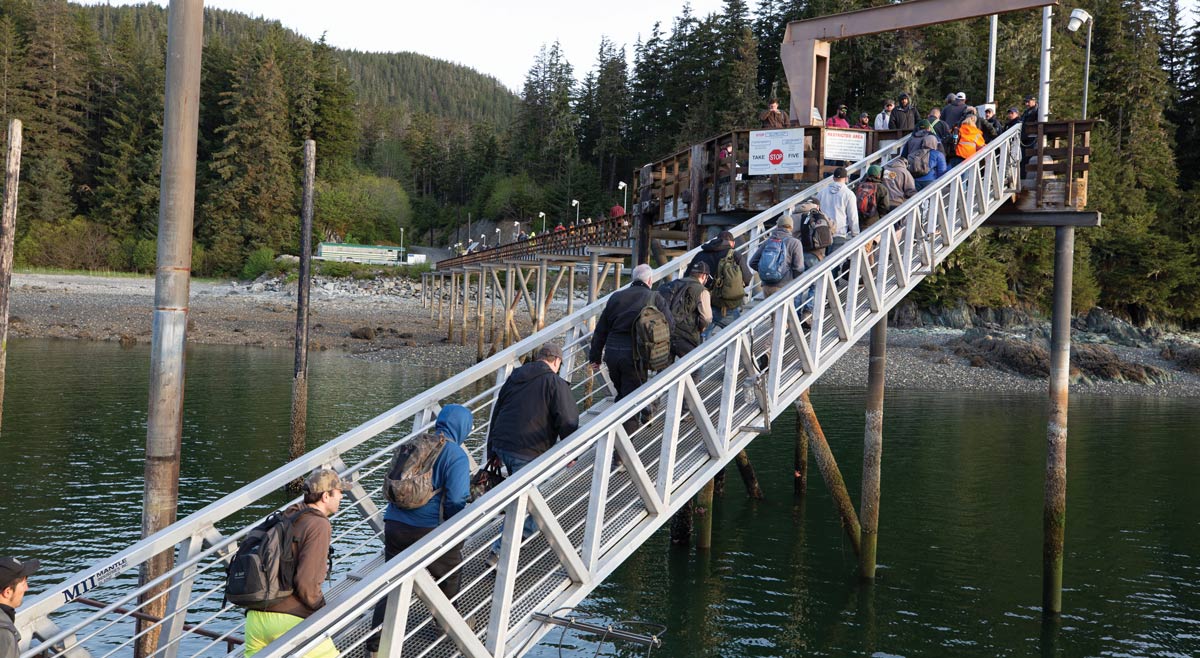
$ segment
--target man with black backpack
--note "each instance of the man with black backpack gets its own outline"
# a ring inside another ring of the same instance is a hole
[[[710,277],[707,263],[694,259],[687,269],[687,276],[670,282],[659,292],[667,297],[674,323],[671,339],[671,352],[674,357],[682,357],[697,347],[701,341],[704,330],[711,325],[713,318],[710,293],[705,286]]]
[[[745,288],[751,282],[752,273],[745,260],[745,255],[735,250],[736,240],[730,231],[722,231],[718,236],[701,245],[701,250],[692,262],[704,262],[707,266],[710,274],[707,286],[710,290],[713,321],[705,329],[702,335],[706,339],[715,328],[727,326],[740,315],[740,309],[744,302]]]
[[[462,510],[469,500],[470,460],[463,447],[473,428],[473,415],[466,406],[450,403],[439,412],[433,432],[416,436],[397,449],[385,480],[385,496],[389,501],[385,510],[384,557],[388,561],[421,539]],[[437,581],[442,592],[451,600],[459,591],[461,582],[462,542],[446,551],[428,567],[429,574]],[[372,623],[375,628],[383,624],[387,603],[382,600],[376,607]],[[368,651],[377,652],[380,638],[377,633],[365,643]]]
[[[794,221],[791,213],[785,213],[780,217],[775,226],[767,235],[751,258],[749,266],[759,273],[764,297],[769,297],[793,279],[800,276],[805,268],[803,248],[800,241],[792,236]]]
[[[649,370],[665,364],[647,362],[662,356],[662,345],[647,345],[649,338],[645,329],[648,317],[660,313],[666,325],[667,357],[669,364],[670,336],[674,323],[667,298],[649,287],[652,271],[649,265],[643,263],[634,268],[630,286],[611,295],[596,325],[589,352],[589,359],[593,371],[598,371],[602,360],[608,366],[609,376],[617,391],[615,399],[619,401],[645,382]]]
[[[331,469],[318,467],[302,483],[303,502],[288,508],[277,522],[286,526],[282,547],[284,559],[278,568],[283,572],[269,575],[285,579],[285,590],[291,590],[286,597],[261,609],[248,609],[246,615],[244,656],[252,656],[325,605],[322,586],[328,572],[332,527],[329,519],[340,507],[343,490],[352,486]],[[306,658],[325,658],[339,655],[332,641],[327,640],[307,654]],[[231,572],[231,579],[238,574]]]

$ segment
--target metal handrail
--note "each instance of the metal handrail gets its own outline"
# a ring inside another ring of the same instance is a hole
[[[494,262],[509,259],[525,259],[541,254],[568,254],[583,255],[583,250],[590,245],[613,245],[630,241],[627,217],[623,216],[571,227],[559,232],[548,231],[531,238],[470,253],[436,262],[437,270],[445,270],[487,262]]]
[[[51,647],[61,644],[74,648],[74,636],[150,587],[114,588],[108,608],[60,629],[50,617],[85,592],[93,598],[104,599],[98,592],[110,580],[166,550],[180,549],[176,566],[154,582],[171,582],[177,599],[164,617],[167,622],[159,655],[174,656],[180,648],[174,640],[181,631],[183,618],[195,602],[189,598],[194,572],[202,560],[223,561],[234,547],[233,542],[252,527],[237,527],[224,536],[216,525],[285,487],[290,482],[317,467],[333,465],[346,476],[354,477],[377,468],[395,446],[431,425],[442,402],[486,386],[493,386],[520,364],[521,358],[548,340],[561,340],[576,347],[567,351],[563,374],[586,372],[586,352],[590,321],[598,317],[608,299],[603,297],[460,374],[434,386],[289,463],[82,572],[29,602],[17,619],[23,636],[42,639],[23,654],[26,658],[44,653],[63,656]],[[760,238],[766,223],[832,183],[827,179],[778,204],[731,231],[738,237],[751,235],[743,250]],[[372,446],[368,457],[347,467],[340,457],[403,423],[412,421],[413,433]],[[679,276],[700,249],[696,248],[653,272],[653,281]],[[848,169],[858,174],[871,164],[888,160],[903,144],[903,140],[873,154]],[[371,493],[364,489],[349,496],[365,515],[379,514]],[[489,397],[472,410],[482,419],[492,403]],[[470,445],[477,454],[481,450],[482,437],[477,426]],[[83,654],[82,649],[74,649],[73,654]],[[361,542],[351,549],[362,550]]]
[[[548,630],[532,614],[576,605],[809,386],[943,260],[1018,191],[1019,128],[1014,128],[889,213],[886,217],[666,369],[621,402],[615,404],[464,511],[345,592],[342,596],[266,648],[262,658],[302,655],[355,623],[380,601],[387,600],[389,613],[382,628],[381,655],[398,655],[397,646],[415,637],[413,605],[423,605],[462,654],[476,658],[516,655]],[[477,631],[440,591],[425,569],[449,547],[472,537],[495,538],[502,527],[503,547],[494,575],[486,631]],[[541,589],[517,587],[523,569],[531,569],[523,554],[539,541],[548,546],[532,562],[550,554],[554,561]],[[582,522],[571,522],[577,504],[559,500],[574,481],[571,475],[580,463],[592,476],[586,497],[587,512]],[[633,492],[635,514],[610,514],[607,505]],[[519,537],[524,518],[533,513],[542,530],[522,545]],[[763,234],[770,217],[759,216],[748,229]],[[798,310],[812,299],[812,318],[803,318]],[[631,421],[644,423],[631,436],[623,426]],[[647,422],[640,415],[657,406],[656,417]],[[612,466],[617,455],[623,468]]]

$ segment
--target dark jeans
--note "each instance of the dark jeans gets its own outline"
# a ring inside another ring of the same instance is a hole
[[[712,306],[713,318],[713,322],[706,327],[702,333],[702,339],[706,339],[718,328],[723,328],[729,325],[740,316],[742,310],[740,306],[736,308],[724,308]]]
[[[504,464],[510,477],[518,471],[530,463],[533,459],[496,449],[494,451]],[[522,539],[528,539],[538,528],[531,514],[527,514],[524,522],[522,534]],[[502,538],[498,538],[492,545],[491,552],[497,555],[500,553]]]
[[[461,584],[461,571],[455,571],[463,560],[462,549],[464,544],[460,543],[448,550],[429,566],[428,570],[434,579],[438,580],[454,571],[454,573],[439,583],[439,587],[447,597],[452,599],[459,592]],[[384,551],[385,560],[389,560],[417,542],[435,529],[412,526],[398,521],[385,520]],[[386,609],[386,598],[377,604],[374,611],[372,621],[373,626],[380,626],[384,620]],[[378,651],[381,634],[377,633],[365,643],[368,651]]]

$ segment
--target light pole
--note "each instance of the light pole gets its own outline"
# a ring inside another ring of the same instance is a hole
[[[520,221],[513,221],[514,229],[514,233],[513,240],[514,242],[518,241],[520,234]]]
[[[544,234],[546,230],[546,212],[538,212],[538,216],[542,221],[542,233]]]
[[[618,189],[624,191],[622,210],[625,213],[627,213],[627,207],[628,187],[626,182],[622,181],[618,183]]]
[[[576,217],[574,225],[578,227],[579,221],[579,202],[576,198],[571,201],[571,205],[576,208]]]
[[[495,232],[497,236],[496,247],[500,246],[502,241],[501,238],[501,230],[498,226],[495,230]]]
[[[486,234],[481,234],[480,237],[481,243],[483,247],[483,248],[487,248],[487,238]]]
[[[406,259],[404,255],[404,234],[405,230],[403,226],[400,229],[400,257],[401,263],[405,263]]]
[[[1068,30],[1074,32],[1078,31],[1083,23],[1087,22],[1088,28],[1086,47],[1084,77],[1082,113],[1082,118],[1086,119],[1088,115],[1087,111],[1090,67],[1090,53],[1092,38],[1092,33],[1094,21],[1092,16],[1086,11],[1082,9],[1077,8],[1072,10],[1068,23]]]

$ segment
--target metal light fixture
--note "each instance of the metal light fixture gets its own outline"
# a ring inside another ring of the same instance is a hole
[[[576,214],[575,225],[577,226],[579,223],[579,201],[576,199],[572,199],[571,204],[576,210]]]
[[[1077,32],[1085,22],[1088,26],[1088,30],[1086,46],[1084,78],[1083,98],[1082,109],[1082,118],[1086,119],[1088,115],[1087,112],[1090,64],[1090,53],[1094,20],[1090,13],[1080,8],[1072,9],[1068,23],[1068,30],[1072,32]]]
[[[538,212],[538,216],[542,221],[542,233],[545,233],[546,229],[546,212]]]
[[[618,183],[618,190],[624,190],[624,194],[622,207],[623,211],[627,212],[627,207],[628,187],[626,182],[622,181]]]

